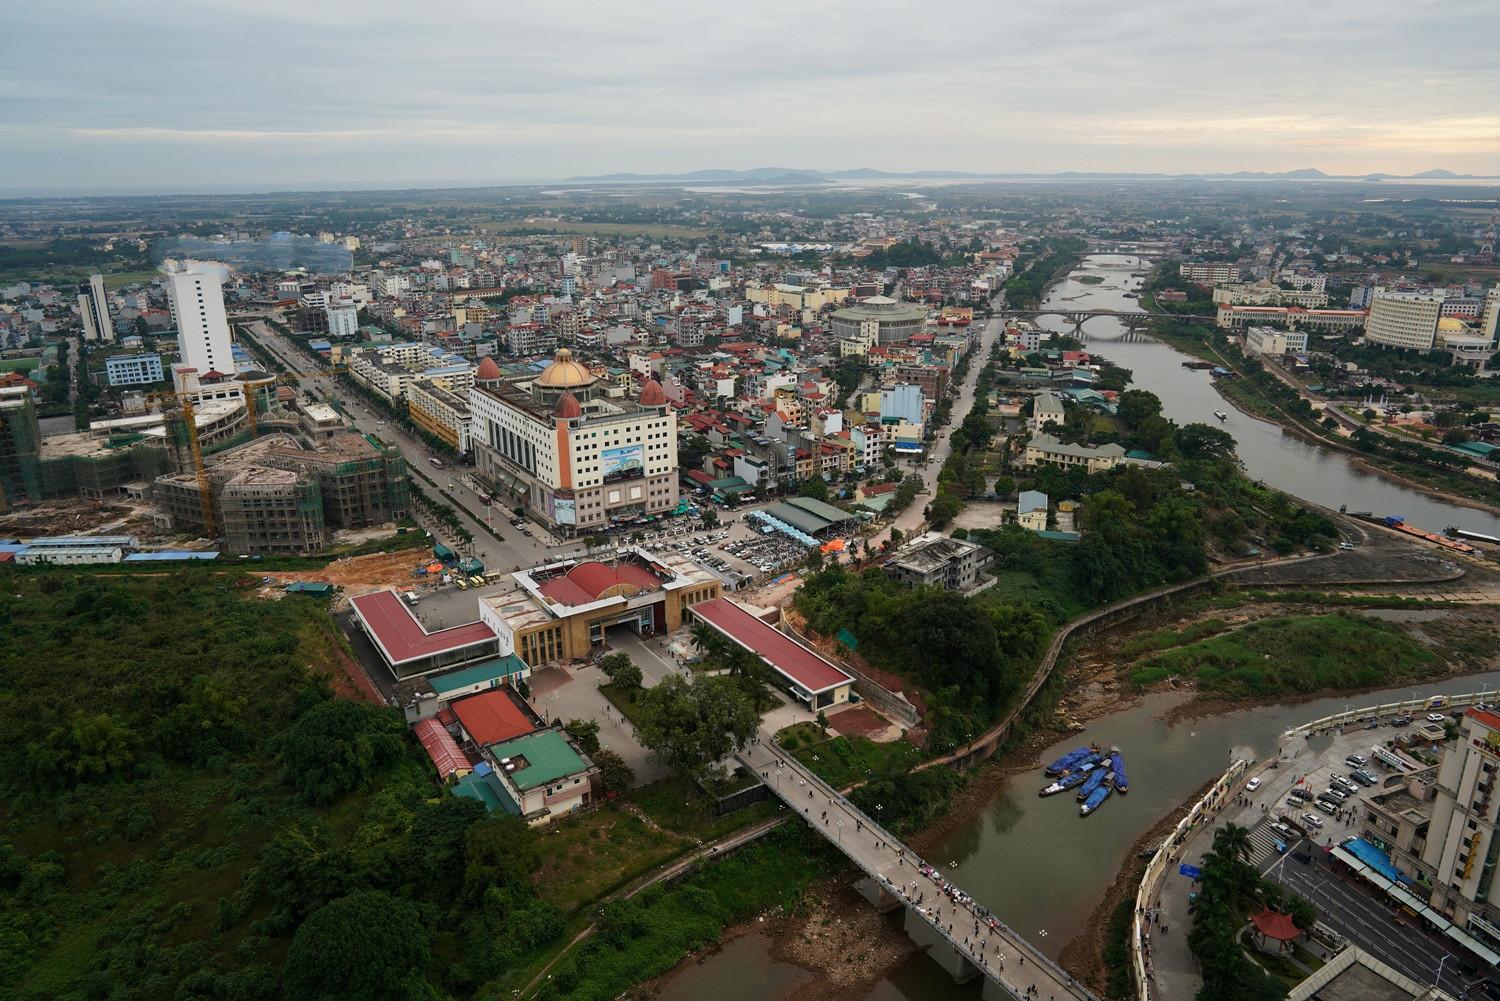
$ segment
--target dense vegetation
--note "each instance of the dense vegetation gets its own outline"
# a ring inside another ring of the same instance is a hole
[[[1087,247],[1086,241],[1075,237],[1049,238],[1030,264],[1007,280],[1004,287],[1006,305],[1014,309],[1032,309],[1038,306],[1048,287],[1059,277],[1074,266],[1078,257]]]
[[[1327,689],[1353,690],[1395,683],[1441,670],[1442,662],[1436,653],[1392,624],[1352,614],[1331,614],[1280,617],[1261,621],[1155,655],[1132,675],[1138,684],[1150,684],[1173,675],[1194,678],[1201,689],[1238,697],[1259,697],[1290,693],[1307,693]]]
[[[312,600],[254,601],[227,575],[187,569],[169,576],[117,578],[63,573],[17,576],[0,599],[0,618],[9,640],[0,656],[0,975],[3,996],[25,999],[256,999],[431,998],[468,992],[563,933],[563,915],[532,888],[538,857],[532,834],[517,818],[489,815],[475,802],[442,794],[394,711],[335,699],[308,664],[331,663],[337,642],[325,609]]]

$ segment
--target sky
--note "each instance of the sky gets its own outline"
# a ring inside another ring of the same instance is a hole
[[[445,0],[430,4],[334,0],[23,0],[0,14],[0,192],[39,194],[84,191],[250,191],[524,183],[622,171],[653,173],[716,167],[951,169],[991,172],[1111,171],[1200,172],[1318,168],[1330,173],[1414,172],[1435,168],[1500,175],[1500,8],[1496,0],[1136,0],[1030,0],[664,2],[660,0]]]

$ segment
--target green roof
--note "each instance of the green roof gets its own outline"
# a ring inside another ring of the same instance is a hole
[[[488,748],[497,761],[520,756],[526,758],[527,766],[508,773],[509,780],[519,789],[525,791],[585,770],[590,767],[557,730],[545,729]]]
[[[441,695],[457,689],[500,680],[526,670],[528,666],[518,657],[513,654],[501,658],[489,660],[428,679],[435,692]]]
[[[503,787],[490,776],[484,776],[473,772],[461,778],[453,787],[453,794],[478,801],[484,805],[488,811],[502,810],[514,814],[519,814],[519,808],[504,794]]]
[[[847,521],[852,517],[850,513],[825,502],[808,497],[795,497],[787,499],[786,503],[805,511],[830,523],[835,524]]]
[[[1452,447],[1478,456],[1482,458],[1487,458],[1500,447],[1492,444],[1476,441],[1466,441]]]

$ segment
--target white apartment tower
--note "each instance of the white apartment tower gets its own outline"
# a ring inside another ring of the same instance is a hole
[[[172,313],[177,327],[181,364],[195,368],[201,374],[216,371],[229,375],[234,374],[235,366],[231,350],[231,337],[224,304],[221,282],[217,274],[178,266],[167,273],[168,290]]]

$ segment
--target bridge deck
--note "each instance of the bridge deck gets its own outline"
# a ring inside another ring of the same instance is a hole
[[[1062,999],[1097,1001],[1094,995],[990,912],[947,883],[918,856],[789,755],[763,741],[741,751],[739,759],[763,778],[768,788],[832,842],[887,893],[923,919],[960,956],[997,987],[1013,998],[1043,1001]]]

